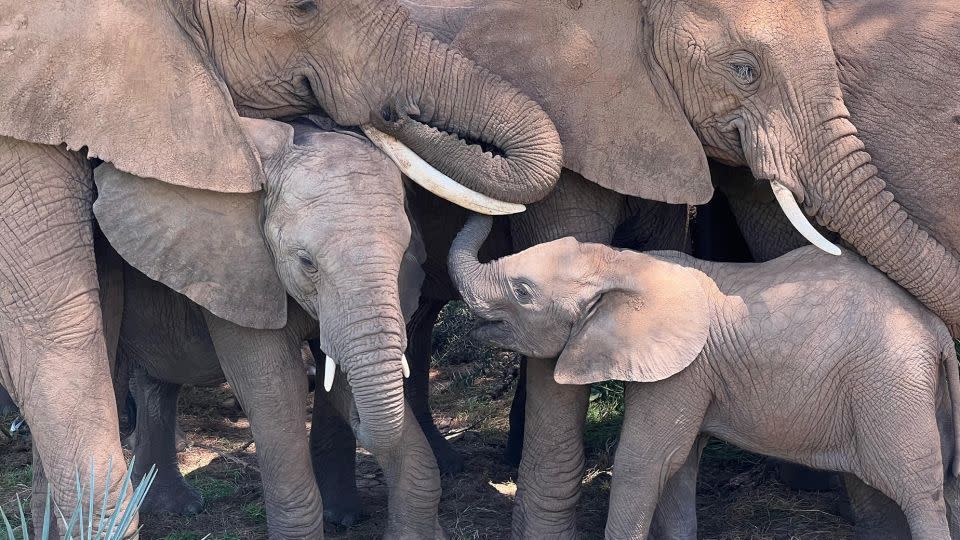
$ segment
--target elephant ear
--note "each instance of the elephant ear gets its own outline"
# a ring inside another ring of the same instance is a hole
[[[406,205],[407,218],[410,224],[411,232],[409,244],[402,257],[398,280],[401,308],[405,320],[408,324],[418,308],[422,286],[425,278],[423,266],[427,258],[426,250],[421,231],[417,222],[413,217],[410,207]]]
[[[94,212],[104,234],[123,259],[148,276],[183,294],[215,315],[245,327],[264,329],[282,328],[286,323],[287,311],[286,292],[276,272],[273,261],[261,234],[260,217],[261,194],[220,193],[177,186],[139,177],[120,171],[108,163],[95,170],[98,197],[94,205]]]
[[[29,142],[56,145],[63,143],[72,151],[87,147],[88,156],[102,159],[125,171],[178,185],[224,192],[252,192],[260,189],[263,175],[256,151],[242,131],[229,92],[204,54],[178,23],[166,3],[129,0],[0,1],[0,134]]]
[[[602,291],[594,306],[575,327],[557,362],[553,378],[560,384],[585,384],[609,380],[648,382],[662,380],[682,371],[696,359],[705,345],[709,334],[710,318],[706,294],[694,270],[638,253],[630,253],[625,275],[616,277],[617,284]]]
[[[599,185],[621,193],[674,204],[704,204],[711,198],[713,190],[703,147],[684,114],[675,93],[648,52],[641,21],[642,9],[638,0],[542,0],[538,2],[516,2],[512,0],[494,0],[473,11],[453,43],[480,64],[513,83],[542,105],[556,124],[563,142],[565,166]]]

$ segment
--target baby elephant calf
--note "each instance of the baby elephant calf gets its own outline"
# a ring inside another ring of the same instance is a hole
[[[617,452],[606,533],[608,538],[646,538],[663,487],[685,461],[701,432],[746,449],[812,467],[850,473],[896,502],[903,511],[914,539],[950,538],[944,496],[945,461],[952,459],[954,476],[958,470],[956,432],[960,387],[954,344],[944,324],[915,299],[852,252],[835,258],[807,246],[764,264],[709,263],[675,252],[638,253],[564,238],[483,265],[475,255],[489,228],[489,221],[475,216],[459,235],[450,253],[450,272],[466,301],[482,320],[475,334],[486,341],[538,358],[558,357],[554,377],[558,383],[584,384],[607,380],[627,380],[625,424]],[[953,488],[946,503],[956,502]]]

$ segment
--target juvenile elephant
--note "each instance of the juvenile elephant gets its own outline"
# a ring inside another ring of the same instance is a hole
[[[585,384],[613,379],[634,382],[626,387],[625,426],[617,452],[606,535],[610,538],[646,538],[663,488],[688,458],[700,433],[715,436],[747,449],[811,466],[853,474],[895,501],[903,511],[914,539],[950,538],[945,499],[955,512],[960,501],[955,475],[960,474],[960,383],[953,341],[943,322],[900,287],[851,252],[834,259],[806,246],[765,264],[708,263],[676,252],[641,253],[562,238],[486,264],[478,262],[477,249],[489,230],[489,218],[473,217],[455,241],[450,254],[451,273],[465,299],[482,320],[474,334],[481,339],[540,359],[559,356],[553,376],[559,384]]]
[[[0,164],[0,223],[5,231],[0,252],[0,343],[4,352],[0,379],[31,424],[38,453],[53,482],[53,500],[63,509],[75,505],[74,475],[94,463],[98,489],[111,493],[110,510],[118,501],[121,474],[107,487],[104,476],[111,461],[123,472],[116,414],[112,406],[92,239],[93,157],[113,164],[118,170],[170,184],[226,193],[247,193],[259,190],[264,181],[261,157],[241,128],[239,113],[254,117],[286,117],[323,110],[342,126],[367,125],[394,137],[455,182],[472,189],[469,200],[480,194],[512,203],[535,202],[551,189],[560,170],[561,148],[556,130],[540,107],[502,79],[421,30],[393,0],[0,0]],[[377,424],[368,393],[356,394],[364,424]],[[393,409],[402,409],[402,394],[398,385],[377,395]],[[380,138],[400,162],[423,165],[389,139]],[[400,438],[403,425],[398,421],[374,427],[382,437]],[[394,379],[401,379],[399,357],[392,362]],[[274,319],[261,327],[281,328],[285,321]],[[517,205],[499,205],[502,211],[517,211]]]
[[[94,208],[102,230],[119,254],[138,270],[125,272],[120,349],[135,369],[134,389],[138,402],[137,477],[154,462],[160,469],[147,509],[194,510],[200,501],[184,482],[176,466],[173,431],[179,385],[229,381],[250,420],[261,466],[270,535],[276,538],[316,538],[322,536],[322,499],[313,476],[303,421],[306,387],[301,354],[303,340],[314,337],[329,354],[327,377],[333,376],[334,362],[344,373],[356,405],[350,422],[362,444],[380,459],[391,484],[391,519],[388,535],[436,536],[439,532],[436,514],[439,497],[439,476],[431,453],[416,451],[426,441],[402,403],[394,403],[389,396],[402,390],[402,380],[391,377],[394,364],[402,365],[405,346],[404,312],[413,313],[421,279],[422,248],[411,242],[411,230],[404,202],[404,188],[398,168],[364,138],[354,133],[328,132],[305,120],[288,125],[266,120],[245,120],[245,129],[258,148],[267,172],[263,195],[204,192],[134,177],[106,165],[96,170],[99,196]],[[280,329],[257,329],[265,317],[287,321]],[[381,428],[398,422],[402,437],[396,439]],[[157,253],[156,244],[170,247]]]

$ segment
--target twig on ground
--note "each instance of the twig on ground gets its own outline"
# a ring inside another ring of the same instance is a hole
[[[254,471],[259,474],[260,470],[257,466],[250,464],[215,447],[200,443],[194,443],[192,446],[213,452],[229,462]]]

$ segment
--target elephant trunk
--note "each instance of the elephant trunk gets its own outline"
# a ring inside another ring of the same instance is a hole
[[[822,225],[838,233],[872,264],[906,289],[946,322],[955,336],[960,324],[960,263],[954,254],[916,224],[895,200],[878,173],[849,119],[842,102],[817,133],[808,146],[809,160],[804,161],[813,165],[805,176],[805,210]]]
[[[362,445],[380,458],[382,453],[395,451],[399,448],[403,430],[404,406],[402,359],[406,344],[404,321],[400,310],[396,272],[388,272],[381,277],[376,278],[360,273],[339,291],[344,296],[357,298],[355,305],[349,305],[331,316],[335,318],[320,326],[332,329],[327,335],[325,341],[331,344],[328,354],[339,362],[355,397],[357,416],[355,425],[356,435]],[[379,298],[375,303],[369,300],[370,293]]]
[[[483,314],[488,306],[486,299],[490,299],[497,286],[495,262],[484,264],[479,263],[478,253],[492,227],[492,218],[479,215],[472,215],[454,240],[449,251],[448,260],[448,267],[451,278],[465,301],[474,311]]]
[[[525,204],[542,199],[556,184],[562,165],[562,149],[558,132],[550,119],[540,106],[502,79],[477,65],[455,49],[434,39],[431,34],[421,31],[402,9],[394,16],[400,21],[393,25],[399,37],[395,42],[411,47],[410,64],[403,67],[402,76],[394,77],[394,94],[404,99],[393,104],[393,109],[384,111],[383,118],[373,118],[374,126],[399,140],[427,162],[459,184],[500,201]]]

